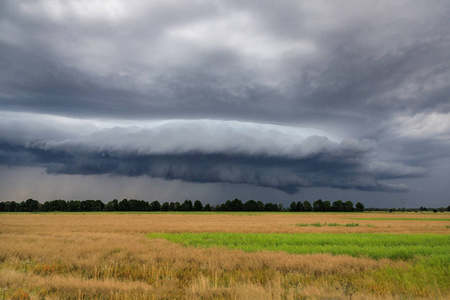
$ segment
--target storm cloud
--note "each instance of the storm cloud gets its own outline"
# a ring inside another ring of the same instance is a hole
[[[17,164],[34,165],[46,168],[48,173],[74,174],[90,175],[95,174],[109,174],[123,176],[146,176],[171,180],[177,179],[193,182],[213,182],[242,183],[279,189],[288,193],[296,193],[299,188],[324,186],[345,189],[384,191],[406,191],[408,186],[391,184],[382,180],[423,176],[426,172],[421,168],[380,161],[376,153],[377,147],[373,141],[344,140],[339,142],[333,141],[324,136],[313,135],[317,130],[286,126],[226,121],[197,120],[193,121],[179,120],[153,122],[144,127],[133,126],[127,127],[100,128],[91,124],[91,132],[85,131],[81,134],[73,131],[73,125],[65,129],[62,120],[54,120],[53,128],[58,127],[61,132],[50,139],[44,137],[49,133],[45,125],[42,129],[36,124],[22,125],[21,131],[34,133],[35,138],[23,138],[23,133],[0,137],[0,162],[12,165]],[[8,133],[18,130],[15,124],[2,124],[4,128],[10,127]],[[77,126],[87,129],[89,126],[86,121],[78,121]]]
[[[191,182],[244,184],[278,189],[291,194],[306,188],[337,188],[343,190],[406,192],[412,188],[401,180],[433,178],[435,166],[450,157],[450,146],[450,7],[447,1],[261,1],[255,4],[232,1],[155,2],[149,1],[7,1],[0,3],[0,164],[12,167],[42,167],[51,174],[96,175],[103,174],[121,177],[147,177]]]

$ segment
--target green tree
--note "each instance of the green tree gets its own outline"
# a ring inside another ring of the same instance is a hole
[[[238,200],[237,198],[232,201],[231,202],[231,211],[244,211],[244,206],[243,202],[239,199]]]
[[[170,204],[168,202],[164,202],[161,207],[161,211],[169,211],[170,209]]]
[[[40,205],[38,201],[30,198],[31,199],[26,200],[24,207],[22,211],[31,212],[35,212],[39,211],[39,205]]]
[[[275,204],[268,202],[269,203],[265,203],[264,208],[265,211],[279,211],[279,206]]]
[[[161,206],[159,202],[160,201],[154,201],[150,203],[150,208],[149,206],[150,211],[159,211],[161,210]]]
[[[208,203],[207,203],[204,208],[205,211],[211,211],[212,209],[210,204]]]
[[[68,211],[75,212],[81,211],[81,202],[78,200],[70,200],[68,203]]]
[[[298,211],[297,210],[297,206],[295,201],[293,201],[290,205],[289,211],[294,212]]]
[[[296,205],[296,211],[300,212],[304,211],[304,207],[302,202],[300,201],[298,201]]]
[[[7,201],[6,203],[5,201],[5,206],[4,210],[7,212],[14,212],[16,209],[17,203],[14,201]]]
[[[128,211],[130,210],[129,206],[128,201],[127,199],[124,199],[118,203],[118,207],[119,211]]]
[[[323,202],[324,206],[324,211],[328,212],[331,211],[331,205],[330,201],[325,201]]]
[[[194,203],[194,208],[193,206],[194,211],[202,211],[203,209],[203,205],[200,200],[196,200]]]
[[[118,201],[119,200],[115,199],[111,201],[106,204],[105,209],[107,211],[118,211],[119,209]]]
[[[344,204],[345,212],[353,212],[354,210],[354,209],[352,201],[346,201]]]
[[[307,212],[308,212],[312,211],[312,207],[309,201],[304,201],[303,204],[303,210]]]
[[[320,199],[316,200],[313,204],[313,207],[314,211],[319,212],[323,212],[325,207],[324,206],[323,201]]]
[[[256,201],[252,200],[249,200],[244,203],[244,211],[257,211],[258,209],[258,205]]]
[[[345,210],[344,207],[344,203],[340,200],[336,200],[338,201],[333,202],[331,209],[334,212],[343,212]]]
[[[100,200],[95,200],[93,204],[93,211],[103,211],[105,206],[105,204]]]
[[[261,201],[257,201],[256,204],[257,204],[256,209],[256,211],[264,211],[264,203]]]
[[[191,200],[186,199],[182,205],[181,206],[181,211],[192,211],[193,209],[193,205]]]
[[[358,212],[364,212],[364,206],[361,202],[357,202],[355,206],[355,210]]]

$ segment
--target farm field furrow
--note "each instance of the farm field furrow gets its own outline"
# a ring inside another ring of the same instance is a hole
[[[148,214],[90,213],[66,213],[32,214],[0,214],[0,298],[29,299],[273,299],[316,299],[329,298],[346,299],[450,298],[449,243],[450,223],[446,214],[320,213],[201,213],[191,214],[169,213]],[[359,220],[351,226],[345,226],[350,218]],[[403,220],[385,220],[398,217]],[[408,218],[421,219],[412,222]]]

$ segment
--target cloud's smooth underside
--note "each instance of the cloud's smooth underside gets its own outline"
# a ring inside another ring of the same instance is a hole
[[[401,192],[410,189],[397,180],[433,176],[432,163],[450,156],[450,6],[447,1],[263,1],[248,3],[236,1],[106,1],[7,1],[0,2],[0,164],[11,166],[37,166],[55,174],[109,174],[121,176],[146,176],[195,182],[243,183],[274,188],[293,193],[304,187],[328,187],[369,191]]]

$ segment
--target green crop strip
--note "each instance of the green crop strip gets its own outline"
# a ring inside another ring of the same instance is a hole
[[[314,223],[299,223],[295,224],[296,226],[305,227],[311,226],[314,227],[322,227],[326,226],[331,227],[336,227],[340,226],[347,227],[357,227],[360,225],[357,223],[349,223],[345,224],[331,223],[323,223],[318,222]]]
[[[354,220],[394,220],[405,221],[403,220],[412,221],[450,221],[450,219],[446,218],[447,219],[428,218],[347,218],[345,219]]]
[[[282,251],[293,254],[329,253],[335,255],[348,255],[358,257],[367,257],[375,259],[387,258],[397,260],[407,260],[419,256],[433,259],[448,265],[450,261],[450,236],[433,234],[376,234],[372,233],[330,234],[326,233],[316,234],[257,233],[152,233],[147,236],[153,239],[159,238],[164,239],[187,246],[198,247],[224,247],[232,249],[240,249],[247,252],[268,251]]]

